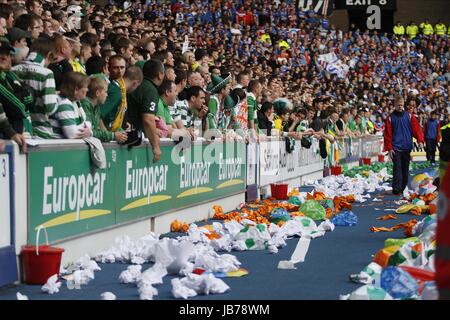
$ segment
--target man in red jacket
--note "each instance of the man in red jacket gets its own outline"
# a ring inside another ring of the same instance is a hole
[[[410,153],[413,147],[413,135],[418,141],[420,147],[423,147],[424,139],[420,125],[416,117],[404,109],[404,99],[398,95],[395,99],[395,110],[386,119],[386,125],[384,133],[384,150],[389,152],[389,155],[393,162],[393,177],[392,186],[394,195],[400,195],[408,185],[409,171]]]

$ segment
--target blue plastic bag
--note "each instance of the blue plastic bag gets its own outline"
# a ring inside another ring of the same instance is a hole
[[[290,214],[285,209],[281,208],[274,208],[271,212],[269,220],[274,223],[277,223],[281,221],[286,221],[290,220]]]
[[[351,211],[345,210],[340,213],[332,218],[331,221],[335,226],[353,226],[357,224],[358,220],[357,216]]]
[[[389,266],[383,270],[381,274],[380,281],[381,287],[391,295],[395,299],[408,299],[417,296],[419,287],[415,279],[407,272],[398,267],[393,266]]]

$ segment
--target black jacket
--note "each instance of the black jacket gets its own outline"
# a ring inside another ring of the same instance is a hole
[[[258,111],[257,115],[258,121],[258,125],[259,129],[264,130],[266,130],[266,134],[267,136],[271,136],[271,130],[273,126],[273,122],[269,120],[265,114],[263,112],[259,111]]]

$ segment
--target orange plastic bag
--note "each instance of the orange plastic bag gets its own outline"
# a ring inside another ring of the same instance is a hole
[[[311,195],[309,192],[307,195],[307,200],[317,200],[315,201],[322,200],[327,199],[327,198],[323,192],[313,192],[315,193]]]
[[[345,208],[349,210],[352,210],[352,205],[350,200],[353,200],[351,199],[347,199],[347,197],[338,197],[336,196],[333,200],[335,212],[337,213],[341,211],[341,209]]]
[[[437,197],[437,194],[436,193],[432,193],[422,196],[418,197],[425,202],[427,204],[428,204],[432,201]]]
[[[214,231],[212,232],[206,234],[206,235],[209,240],[219,239],[222,237],[219,234]]]
[[[384,215],[377,218],[377,220],[394,220],[398,219],[395,215],[389,214],[385,215]]]
[[[333,214],[333,212],[331,208],[326,208],[325,210],[326,214],[326,218],[328,219],[332,218]]]
[[[376,263],[377,263],[384,268],[387,267],[389,260],[390,256],[392,255],[400,249],[400,247],[398,246],[391,246],[382,249],[377,252],[375,256],[373,261]]]
[[[305,215],[305,214],[299,211],[295,211],[297,212],[291,212],[290,215],[291,217],[300,216],[304,217]]]
[[[419,216],[422,214],[422,210],[419,206],[415,206],[414,208],[410,210],[410,213],[414,215]]]
[[[178,220],[175,220],[171,223],[170,228],[171,232],[178,232],[187,233],[189,229],[189,225],[187,223],[183,223]]]
[[[401,223],[394,226],[390,228],[380,227],[372,227],[370,230],[373,232],[391,232],[398,229],[403,228],[406,236],[407,234],[408,236],[412,234],[412,230],[414,226],[418,223],[417,220],[413,219],[405,223]]]

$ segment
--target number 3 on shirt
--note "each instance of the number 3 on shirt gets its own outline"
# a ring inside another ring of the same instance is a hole
[[[149,111],[154,112],[156,107],[156,106],[155,102],[151,102],[149,109]]]

